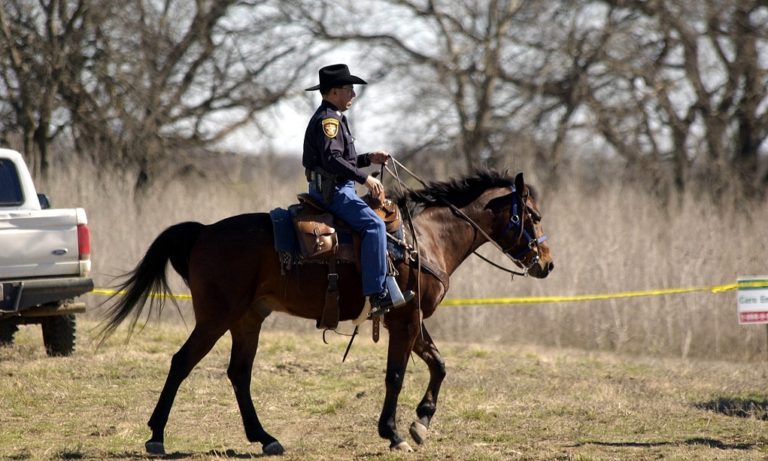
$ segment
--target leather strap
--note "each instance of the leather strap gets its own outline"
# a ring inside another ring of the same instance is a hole
[[[374,343],[377,343],[379,339],[380,335],[380,317],[376,317],[372,318],[372,339]]]
[[[334,330],[338,327],[339,319],[339,305],[338,274],[336,266],[336,260],[332,258],[328,260],[328,285],[325,298],[325,303],[322,312],[321,317],[316,323],[317,328],[330,329]]]
[[[437,266],[437,264],[431,261],[425,256],[423,254],[419,254],[420,263],[422,268],[428,273],[432,275],[438,279],[446,289],[449,287],[449,275],[444,271]],[[411,265],[417,264],[419,262],[411,260]]]

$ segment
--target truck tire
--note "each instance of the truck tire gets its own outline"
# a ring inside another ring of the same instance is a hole
[[[43,318],[41,322],[44,345],[49,356],[69,356],[74,352],[75,346],[75,327],[76,323],[74,314],[67,315],[48,317]]]
[[[13,344],[14,336],[18,330],[18,326],[14,322],[6,320],[0,320],[0,346],[9,346]]]

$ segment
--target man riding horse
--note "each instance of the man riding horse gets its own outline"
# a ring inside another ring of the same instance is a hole
[[[386,164],[390,157],[386,151],[376,151],[358,155],[355,149],[354,140],[343,112],[350,108],[355,97],[354,84],[367,84],[364,80],[351,74],[346,64],[338,64],[320,68],[319,73],[319,84],[305,90],[308,91],[319,90],[323,100],[308,124],[304,138],[302,163],[306,170],[309,194],[316,200],[322,203],[330,213],[349,224],[351,228],[361,234],[361,265],[363,294],[368,297],[371,307],[370,317],[382,316],[394,308],[404,305],[414,297],[413,291],[401,292],[391,275],[388,275],[386,231],[384,222],[356,193],[355,182],[365,185],[374,197],[383,197],[384,191],[382,183],[376,178],[359,169],[374,164]]]
[[[149,304],[149,318],[160,314],[166,301],[172,298],[166,272],[169,263],[190,288],[195,325],[185,343],[172,358],[167,378],[148,423],[153,435],[145,444],[148,454],[165,454],[164,433],[179,386],[226,332],[230,333],[232,345],[227,375],[233,387],[248,441],[261,444],[264,455],[283,454],[283,445],[263,428],[251,396],[253,365],[264,320],[274,311],[309,319],[322,318],[324,293],[328,297],[330,266],[307,264],[287,275],[282,270],[284,261],[275,246],[276,234],[270,212],[238,214],[210,224],[188,221],[169,226],[150,245],[142,259],[116,288],[118,300],[110,307],[102,333],[105,340],[125,319],[131,318],[130,332],[143,317],[144,305]],[[446,375],[445,363],[422,320],[432,317],[448,290],[452,273],[479,247],[489,242],[532,277],[545,278],[555,268],[541,224],[542,217],[534,193],[520,172],[513,178],[504,173],[482,169],[472,175],[450,181],[426,184],[422,190],[408,192],[397,201],[401,208],[410,209],[411,229],[421,229],[417,265],[407,261],[396,262],[399,282],[408,287],[418,287],[419,303],[412,302],[387,315],[388,343],[384,403],[378,422],[378,435],[389,441],[391,450],[412,451],[397,427],[398,401],[410,357],[417,356],[429,367],[429,383],[408,432],[416,443],[423,444],[437,408],[441,385]],[[379,181],[358,171],[362,166],[385,163],[390,156],[383,151],[357,157],[343,111],[347,109],[355,95],[352,85],[366,82],[350,74],[346,66],[337,64],[320,70],[320,86],[323,102],[307,128],[303,161],[308,170],[310,195],[363,234],[362,261],[363,291],[356,283],[357,268],[351,264],[340,265],[341,280],[337,287],[338,320],[357,320],[364,307],[362,294],[368,295],[377,316],[414,298],[410,291],[403,295],[387,271],[384,227],[375,213],[354,192],[354,182],[365,184],[377,195],[383,191]],[[269,394],[269,386],[261,385],[254,388]]]

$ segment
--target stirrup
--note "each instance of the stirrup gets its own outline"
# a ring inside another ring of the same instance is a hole
[[[410,301],[413,297],[413,292],[411,291],[410,299],[406,299],[404,295],[401,291],[393,276],[387,275],[385,280],[386,288],[389,294],[392,304],[392,308],[396,308],[401,306],[405,304]]]
[[[386,289],[383,295],[375,295],[370,297],[371,310],[369,314],[369,318],[381,317],[393,309],[400,307],[408,303],[416,296],[412,290],[408,290],[403,294],[392,276],[386,276]]]

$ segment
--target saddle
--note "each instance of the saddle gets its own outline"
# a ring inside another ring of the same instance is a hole
[[[345,222],[335,217],[307,193],[302,193],[297,195],[298,203],[289,206],[288,210],[277,209],[270,212],[275,230],[275,246],[280,255],[282,272],[289,270],[295,265],[313,263],[327,264],[328,268],[328,285],[321,318],[317,320],[317,328],[335,329],[339,323],[338,288],[338,279],[337,264],[355,264],[360,271],[360,259],[361,237]],[[402,222],[399,207],[389,199],[372,198],[367,194],[363,199],[385,223],[387,232],[402,242],[403,238]],[[390,268],[394,268],[392,259],[398,260],[404,258],[405,249],[394,245],[388,242]],[[286,244],[286,226],[289,219],[291,223],[295,241],[291,235],[291,239],[296,245],[292,248]],[[281,222],[283,229],[279,228]]]
[[[360,236],[351,229],[347,223],[336,218],[307,193],[302,193],[297,196],[299,203],[289,207],[293,221],[301,252],[301,256],[305,259],[317,259],[328,260],[332,259],[360,264]],[[387,232],[394,235],[401,231],[402,225],[399,208],[390,199],[372,199],[369,195],[365,195],[363,199],[385,223]],[[352,240],[340,238],[337,228],[344,234],[352,234]]]

